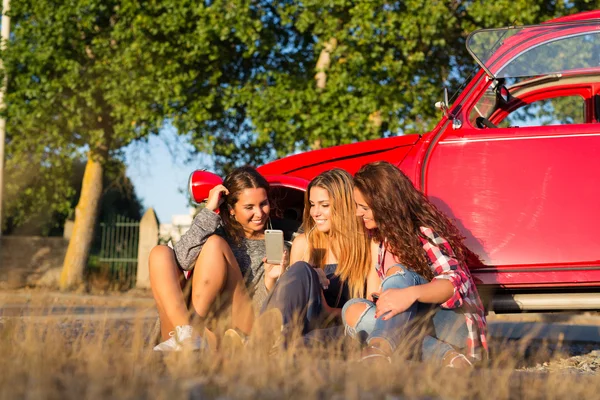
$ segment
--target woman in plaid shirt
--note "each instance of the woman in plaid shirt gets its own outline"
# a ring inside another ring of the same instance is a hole
[[[350,336],[366,338],[367,346],[362,358],[389,357],[408,336],[408,329],[429,310],[433,309],[432,324],[433,332],[423,338],[422,356],[425,361],[435,361],[451,367],[469,367],[474,362],[487,357],[486,322],[483,307],[476,288],[465,261],[467,251],[462,242],[463,238],[452,222],[432,204],[427,199],[398,168],[386,162],[375,162],[364,166],[356,173],[354,193],[358,216],[362,218],[372,237],[373,268],[367,280],[367,299],[354,299],[347,303],[343,310],[343,321]]]

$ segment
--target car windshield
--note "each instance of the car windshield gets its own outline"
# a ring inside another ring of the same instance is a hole
[[[480,30],[473,32],[467,39],[467,48],[478,64],[490,75],[496,78],[504,78],[529,77],[574,71],[592,69],[600,66],[600,20],[587,20],[567,23]]]

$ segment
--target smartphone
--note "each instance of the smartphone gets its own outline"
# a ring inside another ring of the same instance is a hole
[[[267,263],[274,264],[280,264],[282,261],[284,250],[284,240],[283,231],[279,230],[267,229],[265,232],[265,242]]]
[[[373,293],[371,294],[373,301],[373,303],[376,304],[379,298],[379,294],[375,293]]]

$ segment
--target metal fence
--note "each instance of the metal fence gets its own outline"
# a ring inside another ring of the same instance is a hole
[[[112,283],[121,288],[130,288],[135,286],[137,267],[138,249],[140,222],[128,218],[123,216],[117,215],[115,218],[108,222],[101,223],[102,236],[99,260],[100,266],[107,269]]]

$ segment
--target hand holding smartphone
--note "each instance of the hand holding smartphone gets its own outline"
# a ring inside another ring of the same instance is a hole
[[[272,264],[281,264],[283,260],[284,250],[284,242],[283,231],[279,230],[267,229],[265,232],[265,242],[267,263]]]
[[[379,294],[377,293],[373,293],[371,294],[372,298],[372,302],[375,304],[376,304],[379,298]]]

